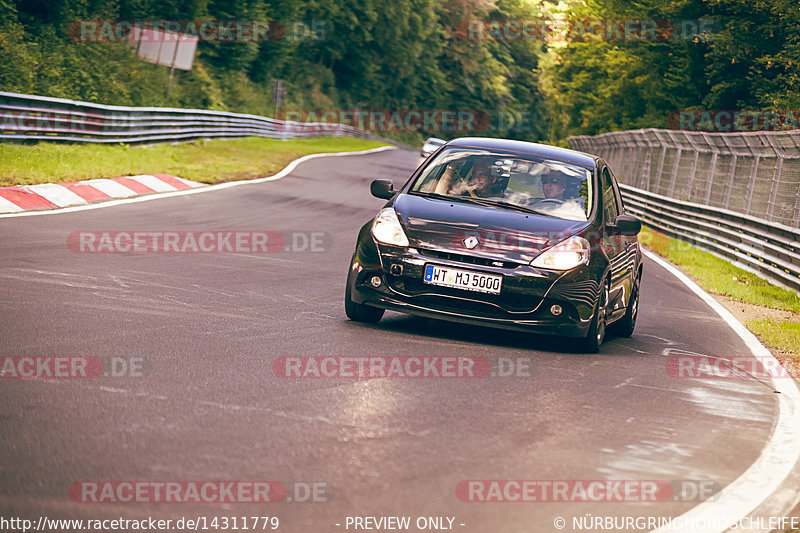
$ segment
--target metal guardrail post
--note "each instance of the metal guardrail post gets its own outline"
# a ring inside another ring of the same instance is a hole
[[[693,195],[693,190],[698,163],[700,155],[700,150],[695,141],[695,137],[686,135],[685,133],[681,133],[692,146],[694,150],[694,157],[690,169],[690,173],[688,179],[686,195],[687,195],[687,199],[691,199]]]
[[[728,141],[728,136],[721,137],[726,147],[730,153],[731,158],[724,198],[724,207],[729,209],[731,196],[734,186],[734,181],[736,178],[736,168],[738,161],[738,155]]]
[[[758,173],[758,169],[761,161],[762,153],[754,149],[751,142],[747,142],[748,140],[752,141],[754,139],[761,143],[760,137],[756,136],[745,138],[746,145],[754,157],[753,163],[751,169],[745,200],[744,213],[750,214],[751,210],[753,195],[757,185]]]
[[[651,176],[650,185],[647,190],[654,190],[652,189],[661,190],[661,184],[667,151],[669,147],[667,143],[658,131],[659,130],[651,130],[657,139],[659,144],[661,147],[661,154],[657,170],[654,177],[656,183],[653,183],[653,178]]]
[[[774,209],[781,177],[784,158],[780,150],[776,145],[774,136],[766,135],[765,137],[776,157],[776,167],[773,175],[767,207],[766,219],[773,220]]]
[[[668,196],[673,196],[678,176],[683,148],[681,144],[676,141],[672,131],[667,130],[667,134],[670,138],[671,142],[678,148],[673,163],[673,167],[668,188]]]
[[[706,189],[705,204],[710,204],[711,195],[713,188],[713,182],[716,170],[717,161],[719,152],[718,148],[713,143],[709,142],[708,134],[703,133],[703,138],[711,149],[712,155],[709,172],[708,171],[709,179]]]
[[[794,227],[800,226],[800,185],[798,185],[797,197],[794,208],[793,225]]]
[[[637,186],[641,186],[645,188],[649,188],[651,179],[651,172],[653,153],[656,146],[648,137],[643,130],[640,130],[642,136],[641,139],[646,143],[647,147],[642,167],[640,168],[639,173],[635,182]]]

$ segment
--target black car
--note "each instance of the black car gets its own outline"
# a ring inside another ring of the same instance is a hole
[[[395,192],[391,180],[374,180],[371,185],[372,195],[389,200],[376,217],[361,228],[348,274],[345,295],[345,312],[351,320],[376,323],[387,309],[410,314],[472,324],[576,337],[582,351],[598,352],[609,325],[621,336],[631,336],[636,321],[643,260],[637,237],[642,223],[625,212],[617,183],[607,163],[599,157],[567,149],[519,141],[483,138],[460,138],[443,145],[416,170],[406,184]]]

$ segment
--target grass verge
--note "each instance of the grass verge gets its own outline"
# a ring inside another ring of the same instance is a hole
[[[25,185],[44,183],[69,182],[97,178],[109,178],[130,175],[161,173],[206,183],[214,183],[267,176],[276,173],[293,160],[304,155],[329,152],[356,151],[383,146],[382,143],[345,137],[323,137],[282,140],[256,137],[226,140],[200,140],[184,143],[141,146],[118,145],[93,145],[42,143],[30,145],[0,144],[0,186]]]
[[[668,237],[649,228],[644,228],[640,236],[641,244],[679,267],[704,289],[712,294],[767,346],[795,378],[800,379],[800,296],[795,292],[772,285],[756,275],[739,268],[724,260],[682,241]]]

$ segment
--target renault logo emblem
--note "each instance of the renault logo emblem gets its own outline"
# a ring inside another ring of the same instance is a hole
[[[462,241],[467,249],[472,249],[476,247],[479,243],[479,241],[477,237],[472,235],[471,235]]]

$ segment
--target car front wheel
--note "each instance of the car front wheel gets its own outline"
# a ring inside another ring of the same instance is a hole
[[[354,273],[351,268],[347,281],[345,293],[345,313],[349,319],[357,322],[376,323],[380,321],[384,313],[384,309],[377,308],[355,302],[352,299],[351,286],[355,281],[353,275]]]
[[[612,325],[613,333],[622,337],[628,337],[632,336],[635,326],[638,314],[639,298],[639,289],[642,277],[638,276],[632,290],[630,301],[624,316]]]
[[[607,309],[609,297],[609,284],[605,282],[597,303],[595,311],[587,336],[581,340],[580,348],[587,353],[598,353],[605,337],[607,322]]]

